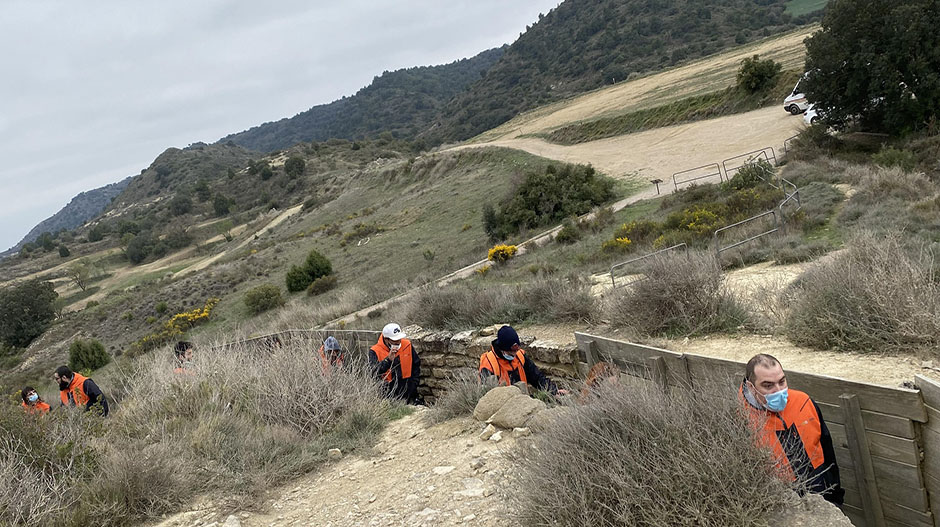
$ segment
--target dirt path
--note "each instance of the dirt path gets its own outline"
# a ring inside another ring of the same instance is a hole
[[[762,58],[770,58],[783,64],[785,69],[802,69],[805,53],[803,40],[817,30],[817,25],[797,31],[762,41],[697,61],[681,67],[607,87],[525,113],[496,128],[478,136],[473,142],[491,142],[496,140],[515,138],[521,135],[548,132],[565,125],[604,116],[624,113],[667,103],[683,98],[724,88],[734,83],[736,72],[742,60],[755,54],[760,54]]]
[[[334,526],[339,527],[372,525],[391,526],[451,526],[455,525],[496,526],[512,525],[502,511],[503,504],[496,491],[503,487],[504,462],[499,453],[515,441],[509,434],[499,443],[480,440],[478,435],[483,426],[467,418],[455,420],[429,427],[423,417],[426,408],[390,424],[373,451],[345,457],[315,473],[298,479],[273,493],[274,497],[263,504],[260,512],[235,511],[242,527]],[[154,527],[187,527],[225,521],[225,515],[209,508],[177,514]],[[471,463],[481,463],[480,468],[472,468]]]
[[[772,147],[777,151],[782,150],[783,142],[803,129],[802,119],[788,114],[781,108],[775,106],[741,114],[662,128],[569,146],[553,144],[538,138],[523,138],[503,139],[454,147],[459,149],[489,146],[515,148],[536,155],[564,162],[590,164],[610,177],[638,179],[645,182],[655,178],[670,182],[672,174],[679,171],[715,162],[766,147]],[[671,187],[671,183],[663,185],[664,190]]]

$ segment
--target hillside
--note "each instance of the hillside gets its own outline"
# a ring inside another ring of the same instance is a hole
[[[388,72],[374,78],[373,82],[353,95],[330,103],[316,106],[293,117],[271,122],[222,138],[220,142],[231,142],[249,149],[267,152],[285,148],[301,142],[320,141],[332,138],[359,139],[374,137],[387,130],[395,137],[413,137],[426,128],[449,100],[480,78],[502,55],[505,48],[493,48],[471,58],[459,60],[446,65],[417,67]]]
[[[641,74],[666,68],[793,28],[814,19],[815,13],[794,17],[785,12],[788,2],[784,0],[755,1],[751,0],[709,1],[673,0],[651,2],[644,0],[584,0],[564,2],[525,31],[485,76],[445,106],[434,126],[424,136],[435,142],[464,140],[501,124],[529,109]]]
[[[20,242],[8,250],[0,253],[0,259],[15,253],[25,244],[36,240],[44,232],[55,233],[61,230],[71,230],[94,218],[108,207],[113,199],[121,193],[131,181],[131,176],[121,181],[98,188],[80,193],[71,199],[69,203],[52,216],[44,220],[31,229]]]

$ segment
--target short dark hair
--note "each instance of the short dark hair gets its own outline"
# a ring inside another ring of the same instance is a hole
[[[759,365],[763,367],[772,367],[776,365],[780,365],[780,362],[774,357],[768,354],[761,353],[752,357],[748,362],[746,366],[746,379],[753,383],[754,381],[754,373],[757,366]]]
[[[64,365],[57,368],[54,372],[60,377],[65,377],[72,378],[73,374],[72,370],[67,366]]]
[[[184,341],[179,341],[176,345],[174,350],[176,355],[178,357],[183,355],[187,349],[193,348],[192,342]]]
[[[27,393],[28,393],[36,390],[32,387],[30,386],[26,386],[22,388],[21,392],[21,396],[23,400],[24,403],[28,403],[27,397]]]

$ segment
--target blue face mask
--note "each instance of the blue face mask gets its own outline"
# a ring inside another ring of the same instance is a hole
[[[505,360],[510,361],[514,360],[516,356],[515,353],[511,352],[502,352],[502,355]]]
[[[765,395],[766,402],[765,405],[768,410],[775,412],[779,412],[785,409],[787,403],[788,389],[785,388],[780,391]]]
[[[39,397],[38,394],[34,393],[28,396],[28,400],[30,403],[34,403],[38,401]]]

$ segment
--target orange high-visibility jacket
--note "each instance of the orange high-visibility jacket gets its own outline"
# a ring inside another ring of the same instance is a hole
[[[330,359],[325,352],[325,348],[322,344],[319,350],[319,354],[321,358],[321,365],[324,373],[329,372],[332,365],[342,368],[344,360],[344,356],[341,352],[333,363]]]
[[[782,412],[774,412],[757,409],[745,402],[753,424],[759,427],[759,438],[762,444],[772,449],[777,460],[777,465],[782,476],[792,481],[796,478],[796,473],[811,473],[822,466],[825,461],[824,449],[821,443],[822,431],[821,420],[811,399],[806,393],[789,388],[786,406]],[[743,384],[740,391],[743,400]]]
[[[73,377],[68,389],[60,391],[60,398],[63,405],[84,406],[87,404],[90,398],[85,392],[84,387],[84,382],[88,379],[77,372],[73,372]]]
[[[400,339],[401,346],[397,356],[400,362],[402,375],[403,380],[411,378],[413,361],[412,350],[412,345],[410,339]],[[378,341],[371,349],[376,355],[379,362],[383,361],[390,355],[390,350],[385,344],[381,335]],[[391,367],[383,377],[385,382],[390,383],[394,380]]]
[[[27,413],[34,414],[44,414],[48,413],[51,409],[50,405],[42,401],[37,401],[35,405],[32,405],[25,402],[22,403],[23,408]]]
[[[523,349],[519,349],[511,362],[503,359],[502,363],[508,363],[509,367],[503,367],[495,350],[491,346],[491,350],[481,355],[479,369],[481,376],[483,371],[486,370],[496,376],[500,384],[508,386],[512,384],[509,373],[515,371],[518,375],[520,381],[526,383],[527,379],[524,368],[525,362],[525,353]]]

